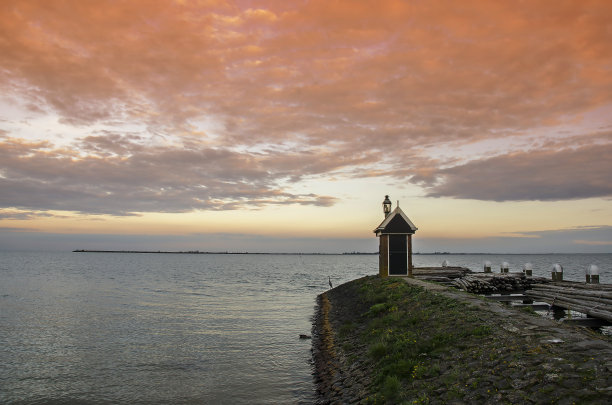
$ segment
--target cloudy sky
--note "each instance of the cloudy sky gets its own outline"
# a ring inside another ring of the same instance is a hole
[[[608,1],[542,1],[274,0],[270,1],[168,0],[161,1],[3,0],[0,4],[0,249],[137,249],[324,252],[377,251],[377,241],[372,231],[382,220],[381,200],[389,193],[419,228],[413,244],[421,251],[514,252],[612,252],[612,3]]]

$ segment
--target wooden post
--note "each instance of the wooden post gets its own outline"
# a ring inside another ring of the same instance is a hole
[[[592,264],[587,268],[586,273],[586,282],[589,283],[595,284],[599,284],[599,275],[598,266]]]
[[[412,252],[412,235],[408,233],[407,238],[407,244],[408,264],[408,277],[413,277]]]
[[[552,282],[553,281],[563,281],[563,267],[558,263],[554,263],[551,269]]]
[[[389,265],[388,261],[389,251],[389,235],[381,234],[379,240],[380,238],[379,251],[379,276],[385,278],[383,277],[388,277],[389,273]]]

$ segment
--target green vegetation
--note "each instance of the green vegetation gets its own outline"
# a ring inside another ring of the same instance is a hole
[[[521,308],[522,311],[533,315],[535,316],[539,316],[533,308],[534,307],[529,306],[527,307],[525,307]]]
[[[410,403],[428,403],[430,395],[423,389],[428,387],[432,390],[440,387],[424,384],[414,384],[439,376],[443,367],[449,368],[440,361],[441,355],[467,343],[474,346],[491,333],[491,327],[483,324],[476,316],[476,310],[455,300],[429,292],[419,287],[412,286],[399,279],[369,277],[361,280],[358,290],[361,302],[366,310],[362,315],[364,327],[358,331],[359,344],[367,347],[368,357],[372,363],[373,375],[371,390],[375,394],[368,399],[372,403],[399,403],[410,399]],[[461,399],[461,393],[458,387],[464,377],[459,369],[445,374],[446,387],[453,397]],[[351,321],[341,328],[339,335],[343,337],[357,328]]]
[[[353,332],[356,326],[353,322],[349,321],[348,321],[343,324],[338,332],[338,333],[341,338],[345,337]]]
[[[431,292],[400,279],[369,276],[338,287],[322,297],[323,319],[322,331],[333,330],[333,336],[323,344],[338,348],[347,368],[357,371],[341,383],[359,399],[367,395],[364,402],[372,404],[483,403],[609,403],[610,394],[597,388],[610,386],[607,357],[594,356],[588,348],[569,345],[573,338],[582,341],[582,337],[565,336],[563,345],[547,343],[551,334],[544,328],[526,328],[517,333],[520,322],[531,320],[531,316],[516,310],[516,318],[509,319],[489,310],[485,305],[452,292]],[[337,378],[326,383],[337,390]],[[335,309],[330,317],[328,295]]]

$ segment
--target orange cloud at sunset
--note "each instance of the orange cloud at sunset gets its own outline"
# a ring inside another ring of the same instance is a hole
[[[581,223],[567,224],[566,215],[558,215],[559,226],[612,225],[611,195],[612,95],[612,5],[609,1],[262,1],[6,1],[0,4],[0,226],[29,228],[45,215],[106,215],[105,219],[149,213],[179,213],[187,216],[197,212],[246,211],[244,223],[268,223],[282,206],[296,210],[296,230],[329,215],[343,223],[378,204],[386,192],[423,207],[422,221],[440,229],[422,201],[441,201],[450,212],[462,200],[479,200],[507,214],[513,232],[521,232],[520,221],[531,216],[511,204],[537,200],[559,214],[557,201],[575,201],[575,210],[594,210],[587,219],[580,213]],[[466,213],[481,235],[487,225],[474,213]],[[380,188],[372,189],[372,178],[379,180]],[[314,219],[303,217],[312,207]]]

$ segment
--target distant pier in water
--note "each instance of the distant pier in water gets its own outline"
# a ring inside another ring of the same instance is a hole
[[[276,252],[259,252],[237,251],[201,251],[197,250],[193,251],[183,251],[139,250],[102,250],[80,249],[72,250],[73,253],[120,253],[143,254],[188,254],[217,255],[221,254],[230,255],[296,255],[321,256],[328,255],[326,256],[349,255],[378,255],[378,252],[373,253],[361,252],[333,253],[328,253],[318,252],[310,253],[292,252],[288,253]]]

